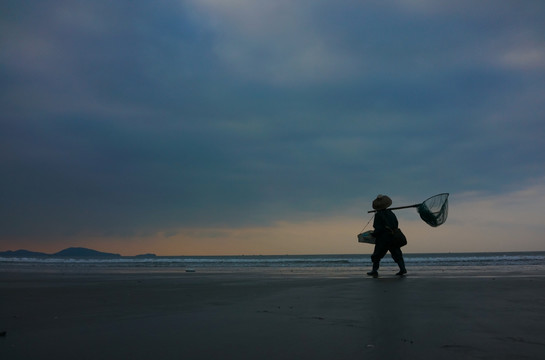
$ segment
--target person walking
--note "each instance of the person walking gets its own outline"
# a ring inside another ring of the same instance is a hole
[[[372,207],[376,211],[373,223],[374,230],[373,234],[376,239],[374,251],[371,256],[372,264],[372,270],[366,274],[374,277],[378,277],[378,271],[381,260],[386,254],[389,251],[393,259],[398,265],[400,270],[396,275],[401,276],[407,273],[405,266],[402,252],[399,246],[394,245],[393,236],[393,230],[398,228],[398,221],[396,216],[392,211],[387,208],[392,205],[392,201],[387,195],[378,195],[376,199],[372,201]]]

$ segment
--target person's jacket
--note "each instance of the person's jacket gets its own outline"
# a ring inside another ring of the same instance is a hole
[[[378,239],[392,239],[392,230],[398,228],[398,222],[397,218],[393,212],[388,209],[377,211],[375,215],[373,224],[374,230],[373,235]]]

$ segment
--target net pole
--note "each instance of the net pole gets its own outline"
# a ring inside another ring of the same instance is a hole
[[[390,210],[394,210],[410,208],[415,208],[421,205],[422,204],[416,204],[412,205],[398,207],[388,208]],[[378,211],[376,210],[371,210],[367,212],[370,213],[374,213]]]

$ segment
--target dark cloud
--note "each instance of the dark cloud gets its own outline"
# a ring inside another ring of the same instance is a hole
[[[381,192],[394,192],[406,198],[418,198],[445,191],[505,191],[543,175],[544,96],[543,5],[504,1],[479,4],[438,5],[427,1],[368,5],[352,1],[330,4],[280,2],[274,6],[258,2],[155,2],[49,1],[29,6],[10,0],[2,4],[0,72],[2,190],[1,238],[36,235],[115,234],[129,236],[179,227],[260,224],[339,211],[358,199],[368,199]]]

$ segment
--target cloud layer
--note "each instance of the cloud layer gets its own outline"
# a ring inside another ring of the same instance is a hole
[[[121,2],[52,0],[27,7],[16,1],[5,1],[0,12],[0,107],[1,185],[2,191],[0,241],[10,246],[21,239],[40,241],[81,237],[130,239],[193,229],[268,227],[282,222],[299,223],[339,216],[352,216],[357,204],[364,208],[380,192],[411,203],[445,191],[457,194],[475,193],[486,199],[528,189],[544,178],[545,48],[545,6],[538,2],[488,1],[441,4],[431,1],[366,2],[264,1],[144,1]],[[306,244],[300,251],[315,252]]]

